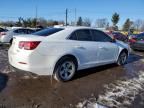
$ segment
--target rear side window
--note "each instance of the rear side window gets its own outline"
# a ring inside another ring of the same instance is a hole
[[[34,33],[32,33],[33,35],[44,36],[49,36],[50,35],[58,32],[63,30],[65,29],[59,28],[48,28],[44,29]]]
[[[94,41],[103,42],[108,42],[112,41],[111,37],[110,37],[104,33],[100,31],[96,30],[92,30],[92,34],[93,38]]]
[[[76,33],[77,32],[75,32],[71,34],[70,39],[73,40],[78,40]]]
[[[71,34],[70,39],[72,40],[85,41],[92,41],[92,37],[90,31],[91,30],[79,30],[75,31],[75,32]]]

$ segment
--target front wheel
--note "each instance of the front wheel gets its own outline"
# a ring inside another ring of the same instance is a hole
[[[74,60],[70,58],[66,57],[63,58],[59,61],[58,62],[55,68],[54,77],[57,81],[60,81],[65,82],[71,80],[75,73],[76,69],[76,64]]]
[[[122,52],[121,52],[117,61],[117,64],[120,65],[124,65],[126,63],[127,57],[128,56],[126,52],[124,51]]]

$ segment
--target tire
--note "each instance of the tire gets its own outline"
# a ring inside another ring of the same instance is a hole
[[[58,61],[55,67],[54,72],[54,77],[57,81],[61,82],[65,82],[71,80],[75,74],[75,73],[77,69],[76,61],[71,58],[67,57],[64,57]]]
[[[122,51],[119,56],[117,62],[117,64],[121,66],[125,64],[128,56],[126,52],[124,51]]]
[[[12,40],[11,38],[10,43],[10,47],[12,44],[13,38]]]

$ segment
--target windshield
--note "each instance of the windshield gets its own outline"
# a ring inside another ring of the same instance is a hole
[[[44,29],[34,33],[32,33],[33,35],[44,36],[48,36],[52,34],[56,33],[63,30],[62,28],[47,28],[45,29]]]

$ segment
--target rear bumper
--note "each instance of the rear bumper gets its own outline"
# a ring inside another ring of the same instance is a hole
[[[130,44],[130,46],[132,49],[143,50],[144,50],[144,45],[138,44]]]
[[[39,75],[51,75],[53,74],[54,66],[53,68],[54,64],[54,61],[52,59],[48,59],[48,58],[52,58],[53,57],[42,56],[38,54],[35,54],[25,55],[20,53],[14,54],[9,50],[8,52],[8,56],[10,65],[17,69],[24,71],[33,73]],[[23,63],[20,63],[21,62]]]

